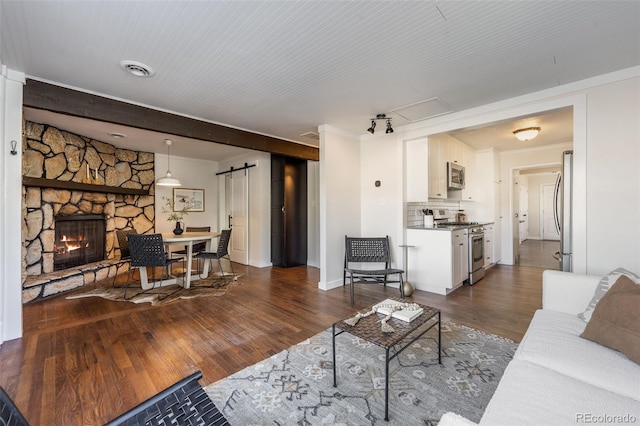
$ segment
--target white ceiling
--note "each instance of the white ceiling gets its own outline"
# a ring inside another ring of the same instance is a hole
[[[0,2],[0,62],[12,69],[24,72],[30,77],[197,118],[315,146],[318,140],[299,135],[317,130],[317,125],[328,124],[355,134],[364,134],[373,115],[387,113],[396,128],[410,122],[397,109],[435,98],[455,112],[622,69],[640,65],[640,1],[628,1],[264,1],[146,2],[118,1],[5,1]],[[512,144],[513,121],[486,129],[468,129],[455,135],[472,146],[499,142],[500,137]],[[556,143],[572,137],[566,128],[546,127],[545,120],[560,127],[561,119],[541,116],[522,119],[522,123],[537,120],[544,126],[537,143],[558,132]],[[118,64],[123,58],[144,63],[156,70],[152,78],[136,78],[124,72]],[[171,154],[209,158],[214,144],[199,142],[201,150],[176,141]],[[164,135],[146,133],[135,136],[160,152],[165,152]],[[103,136],[85,135],[101,140],[113,130],[90,122],[89,126]],[[135,142],[129,139],[106,140],[123,146]],[[135,131],[121,128],[127,136]]]

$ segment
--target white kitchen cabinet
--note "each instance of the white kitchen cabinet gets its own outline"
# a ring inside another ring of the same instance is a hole
[[[428,194],[429,198],[436,198],[447,199],[447,162],[448,150],[447,141],[437,137],[429,138],[428,147],[428,155],[429,159],[428,164],[429,187]]]
[[[454,138],[450,137],[447,141],[448,148],[447,155],[447,161],[465,166],[464,149],[467,146],[460,141]]]
[[[469,276],[469,263],[468,240],[468,229],[462,229],[460,230],[456,230],[452,232],[453,269],[453,274],[452,285],[455,287],[463,283]]]
[[[405,147],[405,154],[406,192],[406,202],[424,202],[428,201],[429,193],[429,170],[428,161],[429,155],[428,140],[425,138],[417,140],[407,141]]]
[[[408,279],[417,289],[445,295],[457,288],[468,275],[468,241],[466,237],[466,229],[455,231],[444,229],[407,229],[407,244],[414,247],[408,248]]]
[[[485,269],[489,267],[495,263],[494,250],[494,224],[484,226],[485,231],[484,232],[484,265]]]
[[[461,192],[461,201],[478,201],[480,190],[479,177],[478,179],[479,169],[477,165],[477,156],[475,151],[470,147],[466,145],[463,145],[463,159],[462,165],[465,166],[465,173],[466,177],[465,188]]]

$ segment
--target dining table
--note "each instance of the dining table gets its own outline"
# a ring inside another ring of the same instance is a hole
[[[187,252],[186,267],[186,272],[183,281],[183,287],[186,289],[190,288],[192,280],[196,280],[206,278],[209,272],[209,262],[204,262],[202,273],[192,275],[193,247],[195,243],[206,242],[206,247],[205,251],[210,251],[214,245],[214,241],[220,236],[220,232],[184,232],[179,235],[170,232],[166,233],[161,233],[164,246],[177,245],[184,246]],[[155,283],[149,283],[148,276],[145,268],[140,268],[140,276],[143,289],[152,288],[156,283],[164,286],[178,283],[178,278],[175,277]]]

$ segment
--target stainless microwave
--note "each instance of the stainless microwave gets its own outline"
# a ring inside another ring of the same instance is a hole
[[[465,167],[456,163],[448,162],[447,165],[447,185],[448,189],[465,189]]]

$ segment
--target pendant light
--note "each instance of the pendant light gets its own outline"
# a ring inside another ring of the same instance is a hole
[[[172,176],[170,169],[170,147],[172,144],[172,140],[168,139],[164,139],[167,147],[168,156],[167,154],[168,169],[164,177],[160,178],[156,181],[156,185],[161,186],[165,186],[174,187],[181,186],[181,182],[177,179]]]

